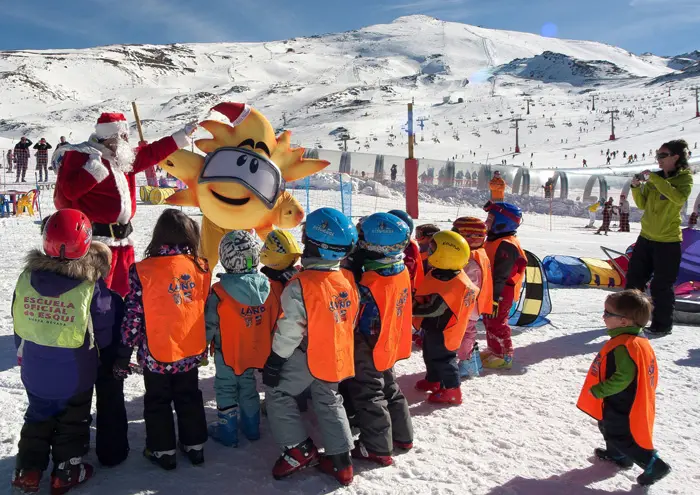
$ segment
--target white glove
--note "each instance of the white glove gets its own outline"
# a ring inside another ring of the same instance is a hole
[[[101,165],[101,154],[94,154],[94,153],[89,155],[89,160],[92,161],[96,161],[100,163]]]
[[[188,137],[192,136],[198,127],[198,125],[195,121],[190,123],[186,124],[183,129],[183,130]]]

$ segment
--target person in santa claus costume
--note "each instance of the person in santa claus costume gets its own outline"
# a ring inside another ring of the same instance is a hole
[[[98,119],[94,133],[84,144],[65,146],[58,175],[54,201],[56,208],[73,208],[82,211],[92,223],[94,239],[108,245],[112,252],[111,270],[106,280],[108,287],[124,297],[129,292],[128,269],[135,262],[133,244],[129,237],[133,230],[131,222],[136,210],[136,174],[152,167],[177,150],[190,144],[189,138],[197,128],[197,123],[190,123],[174,134],[149,144],[141,143],[136,153],[128,141],[129,127],[122,113],[103,113]]]

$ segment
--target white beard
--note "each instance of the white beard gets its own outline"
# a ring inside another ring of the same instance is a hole
[[[127,141],[119,139],[117,144],[117,148],[114,154],[115,158],[113,166],[114,166],[124,174],[130,173],[133,169],[133,163],[135,159],[135,155],[134,151]]]

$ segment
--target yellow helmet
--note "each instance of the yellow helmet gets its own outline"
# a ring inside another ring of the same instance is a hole
[[[283,270],[293,265],[300,257],[302,253],[300,246],[292,235],[288,231],[276,229],[269,233],[260,252],[260,261],[266,266],[275,270]]]
[[[466,240],[459,234],[455,232],[445,230],[437,233],[433,236],[429,249],[428,261],[430,265],[438,269],[451,270],[461,270],[469,262],[470,256],[470,249]]]

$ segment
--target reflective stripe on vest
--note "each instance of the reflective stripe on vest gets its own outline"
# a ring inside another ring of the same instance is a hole
[[[211,271],[203,272],[201,268],[196,266],[195,261],[190,255],[180,255],[151,257],[135,264],[143,288],[142,295],[145,318],[146,333],[149,351],[158,362],[171,363],[202,354],[206,348],[206,337],[204,309],[211,282]]]
[[[490,259],[483,247],[471,251],[474,257],[474,258],[480,266],[482,274],[482,280],[477,301],[479,314],[491,314],[493,310],[493,279]]]
[[[460,345],[468,324],[471,313],[476,302],[476,294],[478,290],[461,269],[458,275],[447,281],[442,281],[434,277],[432,272],[427,275],[423,283],[416,292],[415,297],[426,296],[432,294],[439,294],[448,306],[453,315],[443,332],[444,336],[445,347],[450,351],[456,351]],[[420,329],[423,318],[417,317],[413,319],[414,327]]]
[[[381,328],[378,339],[373,351],[373,359],[375,367],[378,371],[384,371],[392,368],[397,361],[410,357],[412,344],[412,316],[410,275],[405,267],[402,272],[391,276],[381,276],[375,271],[368,271],[363,274],[360,283],[370,291],[379,311]]]
[[[518,238],[514,236],[507,236],[509,237],[500,238],[493,241],[487,241],[484,246],[484,249],[491,263],[492,269],[495,265],[495,256],[499,246],[503,242],[509,243],[516,247],[520,256],[523,260],[527,261],[527,256],[522,248]],[[508,278],[507,285],[514,285],[514,301],[518,301],[524,278],[524,271]]]
[[[606,379],[607,355],[620,345],[624,345],[637,368],[636,393],[630,414],[630,430],[636,443],[643,448],[649,450],[653,450],[653,427],[655,416],[655,392],[658,381],[658,369],[655,354],[649,342],[646,338],[628,334],[621,334],[607,342],[593,362],[589,370],[577,403],[577,407],[598,421],[603,421],[604,399],[597,399],[590,393],[590,389]]]
[[[239,376],[249,369],[260,369],[264,367],[265,363],[271,352],[273,330],[279,311],[278,302],[271,292],[264,304],[259,306],[251,306],[240,303],[230,295],[226,291],[220,283],[215,283],[213,289],[220,301],[217,308],[221,340],[221,349],[225,363],[234,370],[235,374]]]
[[[308,322],[308,338],[307,359],[310,372],[317,379],[329,382],[339,382],[354,375],[354,328],[359,306],[359,298],[352,273],[344,269],[338,271],[305,270],[295,275],[292,280],[298,279],[302,289],[302,295]]]
[[[85,336],[91,321],[90,308],[94,290],[94,282],[84,281],[74,288],[56,297],[50,297],[44,296],[37,292],[31,284],[31,272],[26,270],[20,275],[17,283],[13,308],[14,331],[20,338],[42,346],[72,349],[80,348],[85,342]]]

